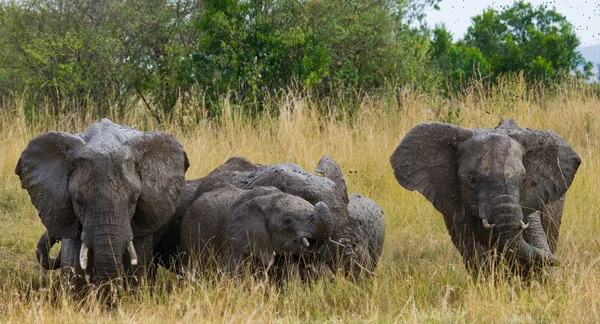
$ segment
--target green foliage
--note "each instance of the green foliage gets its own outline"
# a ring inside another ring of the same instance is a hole
[[[483,75],[488,75],[491,71],[490,64],[478,47],[468,46],[464,42],[460,41],[455,44],[452,41],[452,35],[446,30],[444,26],[437,26],[434,30],[434,36],[430,52],[433,61],[437,66],[441,72],[447,79],[447,84],[444,85],[445,90],[457,90],[462,88],[466,82]]]
[[[581,54],[576,51],[579,42],[571,24],[561,15],[554,10],[549,10],[544,6],[534,8],[531,4],[520,1],[502,12],[497,12],[493,9],[487,9],[483,13],[472,18],[472,23],[463,39],[454,43],[451,35],[443,26],[436,26],[430,52],[432,61],[446,79],[445,90],[460,90],[473,78],[494,83],[501,75],[524,72],[528,81],[550,81],[568,77],[573,73],[577,78],[586,79],[591,76],[592,64],[584,60]]]
[[[318,97],[336,96],[400,88],[429,94],[440,89],[449,92],[461,90],[473,79],[495,82],[500,75],[524,72],[529,81],[554,80],[575,74],[580,79],[589,78],[593,65],[575,51],[579,43],[571,25],[556,11],[519,2],[501,13],[490,9],[475,17],[464,39],[455,42],[444,26],[438,26],[432,31],[423,25],[426,9],[437,7],[440,0],[152,0],[57,0],[25,0],[0,3],[0,97],[24,94],[28,97],[25,117],[35,118],[37,111],[47,109],[59,113],[77,113],[86,109],[95,115],[124,112],[132,104],[142,103],[158,121],[169,116],[175,107],[198,107],[198,101],[213,115],[219,114],[219,101],[227,94],[231,101],[246,110],[259,111],[268,98],[280,95],[282,89],[290,87]]]
[[[504,73],[524,71],[529,80],[553,80],[575,73],[580,77],[587,78],[591,76],[592,65],[584,60],[581,54],[576,51],[580,43],[571,25],[564,16],[560,14],[553,9],[549,10],[543,5],[535,8],[529,3],[518,1],[509,8],[499,13],[492,9],[488,9],[482,14],[474,17],[472,26],[467,31],[464,40],[465,45],[478,48],[490,64],[491,72],[494,77]],[[583,67],[583,73],[578,70],[579,66]]]
[[[70,110],[82,106],[95,107],[96,113],[105,114],[113,106],[122,107],[134,94],[143,97],[149,95],[154,103],[168,112],[173,106],[180,89],[189,85],[189,76],[185,75],[186,61],[195,40],[194,15],[192,10],[196,1],[135,0],[127,1],[109,0],[103,1],[81,0],[50,1],[28,0],[1,4],[0,29],[2,33],[0,55],[1,70],[0,87],[3,95],[28,89],[44,100],[49,99],[52,107]]]
[[[234,91],[237,99],[259,101],[265,93],[278,91],[294,82],[318,95],[326,95],[336,88],[379,88],[387,84],[416,83],[426,79],[431,73],[424,68],[427,61],[428,34],[409,28],[404,19],[411,11],[406,6],[413,2],[364,0],[351,2],[339,0],[305,1],[291,0],[249,1],[204,1],[204,16],[199,26],[202,33],[202,38],[194,55],[194,70],[200,86],[207,91],[212,99],[227,91]],[[420,2],[423,7],[438,1]],[[405,16],[399,13],[406,9]]]

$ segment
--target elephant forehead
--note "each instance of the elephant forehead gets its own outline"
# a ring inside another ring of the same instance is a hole
[[[273,195],[274,200],[274,204],[276,208],[285,212],[288,211],[292,212],[307,211],[312,211],[314,208],[314,206],[304,199],[300,197],[294,195],[282,193]]]
[[[129,146],[117,145],[87,145],[82,147],[74,153],[74,159],[77,161],[88,161],[94,164],[123,164],[134,159],[134,154]]]
[[[120,146],[130,138],[143,135],[143,132],[121,125],[116,124],[105,118],[101,122],[93,123],[84,133],[78,134],[89,146],[109,148]]]
[[[475,132],[475,135],[470,139],[464,142],[461,148],[460,152],[463,162],[460,166],[469,169],[474,168],[486,174],[499,173],[509,177],[523,173],[524,169],[522,162],[524,152],[522,146],[516,141],[510,137],[503,134],[484,132]]]

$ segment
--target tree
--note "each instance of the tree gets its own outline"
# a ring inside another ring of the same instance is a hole
[[[446,91],[461,89],[466,83],[476,77],[489,75],[491,71],[490,64],[480,49],[474,46],[468,46],[463,40],[453,44],[452,36],[448,30],[443,25],[436,26],[433,32],[434,36],[429,52],[432,60],[445,78],[447,83],[441,86]]]
[[[465,45],[477,48],[489,62],[493,76],[497,76],[503,73],[525,71],[529,80],[551,80],[574,73],[583,78],[590,78],[593,65],[583,59],[582,55],[575,50],[580,43],[571,25],[564,16],[553,10],[549,10],[543,5],[535,8],[529,3],[518,1],[509,8],[501,12],[489,9],[471,19],[473,23],[466,33],[464,40]],[[583,67],[583,72],[577,70],[579,66]]]

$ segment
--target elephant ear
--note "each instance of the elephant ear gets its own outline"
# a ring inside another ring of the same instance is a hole
[[[125,144],[131,147],[136,157],[137,169],[141,179],[141,192],[137,204],[137,209],[131,223],[134,236],[145,236],[154,232],[167,222],[176,209],[182,197],[185,184],[184,176],[189,166],[189,160],[183,147],[172,135],[157,131],[130,138]]]
[[[457,206],[455,204],[459,197],[458,170],[457,149],[459,144],[472,136],[472,131],[465,128],[443,123],[424,123],[416,126],[408,132],[390,158],[391,163],[396,178],[400,185],[409,190],[416,190],[425,196],[434,206],[440,212],[444,215],[454,215]]]
[[[78,237],[78,222],[72,207],[71,198],[68,189],[68,178],[71,166],[71,158],[74,151],[86,144],[81,138],[67,133],[57,132],[49,132],[40,135],[30,141],[27,147],[22,153],[14,172],[20,177],[22,187],[28,191],[33,204],[36,208],[41,219],[49,234],[54,237],[72,239]]]
[[[343,199],[347,205],[349,201],[347,191],[347,186],[343,174],[339,165],[332,159],[327,156],[323,156],[318,163],[314,170],[314,171],[323,176],[332,180],[335,184],[338,192]]]
[[[578,168],[581,163],[581,159],[562,137],[552,131],[546,130],[535,130],[519,128],[514,122],[510,121],[513,125],[509,128],[504,127],[508,135],[518,141],[524,148],[523,164],[526,170],[526,174],[521,192],[521,203],[525,206],[539,211],[544,205],[557,200],[564,195],[571,184]],[[509,122],[502,123],[499,127]]]
[[[228,230],[227,237],[236,242],[234,249],[237,253],[251,255],[260,260],[265,268],[271,261],[275,248],[272,243],[269,228],[269,209],[272,203],[273,195],[281,192],[274,187],[265,187],[266,191],[253,189],[243,196],[242,200],[249,199],[238,207],[234,213],[233,219],[228,223]]]

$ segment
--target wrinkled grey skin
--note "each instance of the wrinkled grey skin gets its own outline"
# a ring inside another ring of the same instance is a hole
[[[329,208],[332,216],[327,220],[328,235],[332,239],[317,245],[317,259],[312,259],[316,268],[335,269],[340,266],[348,274],[357,273],[365,269],[374,270],[373,256],[380,254],[385,228],[382,210],[371,200],[356,200],[354,207],[349,208],[345,182],[339,166],[328,157],[322,158],[315,170],[323,176],[310,174],[294,164],[289,163],[271,166],[255,164],[241,157],[233,157],[203,178],[187,181],[184,198],[170,223],[162,229],[160,234],[163,238],[155,248],[158,262],[167,268],[177,270],[181,266],[179,262],[172,263],[179,253],[181,225],[183,215],[195,199],[225,183],[230,183],[239,188],[249,189],[267,186],[273,186],[284,192],[298,196],[313,204],[323,201]],[[376,232],[381,238],[380,243],[361,237]],[[374,228],[356,228],[364,224],[373,224]],[[360,244],[373,244],[367,248]],[[346,255],[344,259],[340,260],[340,255]],[[376,254],[369,253],[372,249]],[[374,221],[367,220],[372,217]]]
[[[355,259],[358,263],[359,268],[370,273],[374,272],[383,248],[385,233],[385,218],[384,213],[380,206],[373,200],[356,193],[349,196],[348,211],[349,220],[348,225],[349,230],[348,237],[355,255]],[[335,161],[325,155],[316,166],[314,171],[332,180],[340,192],[346,194],[347,190],[347,186],[341,169]]]
[[[351,233],[350,233],[351,241],[356,252],[357,261],[367,272],[374,273],[377,263],[382,251],[385,237],[385,218],[384,213],[380,206],[373,200],[365,197],[359,194],[352,194],[349,198],[349,203],[348,208],[349,212]]]
[[[184,176],[189,164],[183,146],[171,135],[156,131],[147,133],[113,123],[107,118],[89,127],[85,132],[73,135],[61,132],[50,132],[42,134],[31,140],[21,156],[16,167],[23,188],[27,190],[46,229],[38,243],[36,255],[41,265],[47,269],[61,268],[68,287],[78,289],[86,283],[85,276],[94,284],[101,284],[120,277],[123,270],[131,277],[148,272],[152,261],[153,234],[170,219],[180,201],[185,181]],[[63,241],[59,257],[55,260],[48,256],[48,249],[59,240]],[[87,270],[83,270],[79,255],[84,243],[88,248]],[[132,242],[136,253],[132,254],[126,247]],[[134,260],[137,253],[138,265],[131,265]]]
[[[308,173],[298,165],[291,163],[286,163],[269,166],[255,164],[241,157],[233,157],[212,172],[206,177],[204,181],[226,182],[243,189],[249,189],[264,186],[272,186],[286,193],[301,197],[313,205],[322,202],[326,204],[332,213],[327,225],[330,230],[329,237],[335,242],[341,244],[328,243],[321,246],[321,259],[328,261],[333,268],[340,266],[347,272],[353,270],[349,260],[354,252],[348,242],[349,226],[349,219],[347,206],[348,202],[347,193],[338,189],[336,183],[328,178]],[[206,191],[209,186],[205,184],[199,188]],[[348,260],[343,260],[346,255]]]
[[[273,187],[257,187],[247,190],[237,188],[228,184],[223,184],[202,195],[191,204],[183,218],[181,230],[181,243],[184,254],[184,265],[189,263],[186,259],[197,260],[194,264],[206,270],[212,267],[206,266],[216,261],[222,268],[225,273],[233,273],[248,261],[267,271],[274,264],[276,256],[298,257],[311,255],[310,245],[328,238],[327,222],[331,215],[327,206],[321,202],[313,205],[300,197],[284,193]]]
[[[489,270],[489,262],[483,262],[494,250],[505,254],[515,270],[523,271],[556,261],[555,251],[560,225],[565,194],[581,162],[580,158],[562,138],[552,131],[524,129],[511,120],[506,120],[494,129],[479,129],[473,130],[442,123],[420,124],[409,131],[390,158],[396,179],[404,188],[420,191],[443,215],[447,229],[467,268],[472,271]],[[540,218],[541,228],[535,221]],[[529,220],[531,226],[524,230]]]

